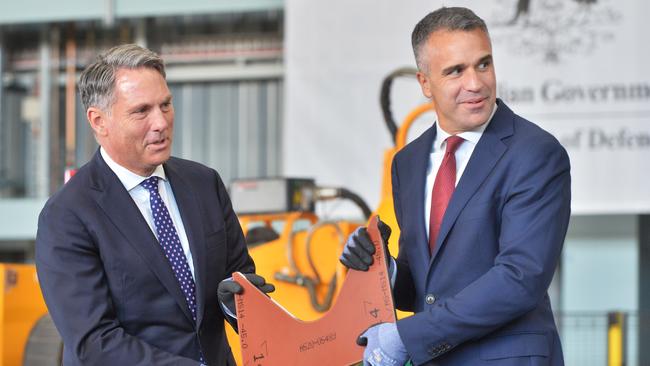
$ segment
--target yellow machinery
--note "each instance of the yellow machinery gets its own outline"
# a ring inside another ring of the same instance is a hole
[[[343,276],[343,267],[337,262],[343,240],[359,225],[345,222],[319,223],[317,217],[311,213],[292,212],[279,214],[242,216],[241,221],[246,235],[250,224],[262,222],[270,227],[281,225],[283,229],[278,239],[248,249],[256,264],[257,272],[275,285],[276,290],[271,297],[288,311],[303,320],[314,320],[321,316],[323,311],[329,308],[332,302],[334,293],[338,292]],[[241,365],[239,339],[230,326],[226,325],[230,345],[237,360]],[[308,258],[317,258],[316,263],[309,263]]]
[[[55,328],[49,316],[41,294],[34,265],[18,264],[0,264],[0,366],[37,365],[60,365],[61,359],[62,345]]]
[[[321,222],[313,213],[303,212],[289,212],[277,214],[241,215],[240,221],[246,235],[254,224],[271,230],[275,226],[281,226],[282,230],[277,238],[257,246],[249,247],[249,251],[256,264],[257,272],[275,285],[277,290],[270,296],[293,315],[302,320],[314,320],[322,316],[334,301],[347,270],[337,261],[347,237],[355,228],[365,223],[344,221],[330,222]],[[433,104],[424,104],[413,110],[399,127],[392,120],[388,102],[391,83],[394,78],[402,76],[410,76],[415,74],[412,69],[400,69],[388,76],[384,82],[381,95],[384,115],[389,130],[392,134],[395,145],[384,153],[381,198],[376,214],[394,230],[388,243],[391,254],[396,255],[398,250],[399,229],[394,215],[391,179],[391,166],[394,155],[407,143],[408,132],[413,123],[423,114],[433,110]],[[241,365],[239,338],[229,326],[226,326],[229,342],[239,365]],[[404,317],[406,313],[398,312],[398,317]]]

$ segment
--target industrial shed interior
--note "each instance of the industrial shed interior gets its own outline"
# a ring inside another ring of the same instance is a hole
[[[650,197],[646,164],[650,155],[650,50],[643,34],[650,5],[640,0],[620,4],[611,0],[573,1],[536,0],[526,14],[517,14],[517,0],[463,1],[403,1],[195,0],[179,2],[104,0],[52,2],[27,0],[0,4],[0,295],[0,365],[60,365],[63,345],[47,313],[34,270],[34,249],[38,215],[46,201],[98,148],[77,90],[80,72],[102,51],[121,43],[135,43],[158,53],[165,62],[176,118],[172,155],[199,162],[218,171],[227,186],[259,272],[280,289],[273,298],[302,320],[318,319],[331,307],[345,275],[338,260],[347,236],[373,213],[392,215],[389,159],[401,147],[395,131],[410,142],[435,121],[415,78],[409,32],[421,16],[441,6],[470,6],[490,27],[498,79],[497,94],[519,114],[537,123],[556,137],[570,154],[572,174],[572,210],[568,233],[549,293],[567,365],[645,365],[650,363]],[[239,346],[235,332],[227,331],[236,359]],[[291,196],[312,192],[298,204]]]

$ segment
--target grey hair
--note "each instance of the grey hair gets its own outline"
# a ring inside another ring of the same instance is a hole
[[[418,68],[421,71],[427,72],[427,68],[423,58],[423,48],[432,33],[442,30],[455,31],[470,31],[479,29],[488,34],[488,30],[484,21],[468,8],[460,7],[442,7],[428,14],[421,20],[417,24],[412,32],[411,41],[413,50]]]
[[[114,87],[116,74],[119,69],[135,69],[143,67],[152,69],[158,71],[165,79],[166,75],[164,63],[160,56],[152,51],[134,44],[124,44],[112,48],[99,55],[95,61],[91,64],[82,72],[78,86],[82,102],[86,110],[90,107],[96,107],[108,112],[114,101]]]

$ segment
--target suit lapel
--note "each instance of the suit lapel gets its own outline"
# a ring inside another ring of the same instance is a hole
[[[198,204],[198,198],[193,192],[192,188],[177,170],[175,165],[168,163],[164,164],[165,172],[170,182],[178,206],[188,239],[194,266],[197,308],[197,330],[202,322],[205,309],[206,288],[206,254],[204,238],[204,230],[200,214],[201,210]]]
[[[507,145],[501,140],[513,134],[513,113],[505,104],[499,101],[499,106],[492,120],[484,132],[475,148],[462,176],[452,196],[443,218],[430,263],[431,265],[444,243],[457,218],[467,203],[488,176],[507,149]]]
[[[400,174],[405,177],[414,177],[405,181],[410,186],[402,188],[402,192],[411,192],[403,198],[407,203],[405,212],[414,212],[416,218],[415,243],[425,243],[425,245],[416,245],[417,253],[417,257],[421,258],[423,266],[417,268],[426,268],[427,261],[430,256],[428,242],[428,234],[426,230],[424,215],[425,209],[425,189],[427,172],[432,145],[436,135],[436,129],[434,124],[431,128],[424,132],[422,136],[413,142],[413,150],[410,154],[410,158],[404,166],[406,171]]]
[[[192,321],[192,317],[179,284],[170,265],[166,259],[163,250],[132,198],[115,175],[106,164],[97,151],[93,159],[94,176],[92,185],[96,201],[126,240],[141,257],[164,286],[171,294],[190,321]]]

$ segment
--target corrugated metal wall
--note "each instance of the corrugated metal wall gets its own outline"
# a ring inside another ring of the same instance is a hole
[[[171,84],[176,116],[173,155],[203,163],[218,170],[226,184],[233,178],[268,176],[276,176],[281,172],[282,100],[282,80],[272,80]]]
[[[200,162],[217,170],[227,185],[233,178],[275,176],[281,173],[282,121],[282,79],[268,79],[270,80],[220,81],[204,83],[174,83],[170,85],[175,109],[175,133],[173,155]],[[0,177],[0,197],[37,197],[35,190],[29,183],[35,180],[35,165],[31,153],[35,138],[29,132],[29,123],[21,118],[20,108],[26,96],[21,93],[5,92],[4,116],[0,120]],[[82,105],[77,101],[77,114],[76,156],[79,167],[90,159],[98,147],[87,121]]]
[[[0,118],[0,197],[4,197],[21,196],[25,194],[26,188],[26,171],[28,171],[32,161],[29,147],[31,142],[28,138],[30,126],[28,122],[21,118],[21,107],[24,93],[20,91],[9,90],[5,90],[3,97],[3,108],[1,109],[3,114]]]
[[[275,176],[281,173],[282,121],[282,82],[279,78],[270,80],[220,81],[201,83],[170,83],[175,111],[175,123],[173,149],[173,155],[200,162],[217,170],[227,185],[233,178]],[[77,162],[87,162],[97,147],[80,102],[78,102],[77,116]]]
[[[0,222],[0,255],[9,242],[21,239],[33,240],[36,233],[36,219],[45,199],[63,184],[66,163],[78,167],[87,162],[98,147],[86,120],[86,114],[77,95],[74,116],[74,143],[65,140],[68,126],[65,106],[72,101],[66,100],[69,66],[75,65],[77,76],[102,51],[116,44],[134,42],[145,46],[159,53],[166,63],[168,82],[175,96],[176,124],[173,155],[201,162],[219,171],[227,184],[232,178],[277,175],[281,172],[283,116],[283,20],[282,1],[262,0],[243,5],[235,1],[220,1],[201,11],[181,5],[182,15],[167,8],[170,16],[143,17],[136,14],[120,14],[118,5],[105,21],[39,22],[37,18],[29,18],[37,24],[0,25],[0,123],[0,212],[13,212]],[[71,149],[75,156],[67,156],[67,149]],[[229,4],[235,8],[220,7]]]

